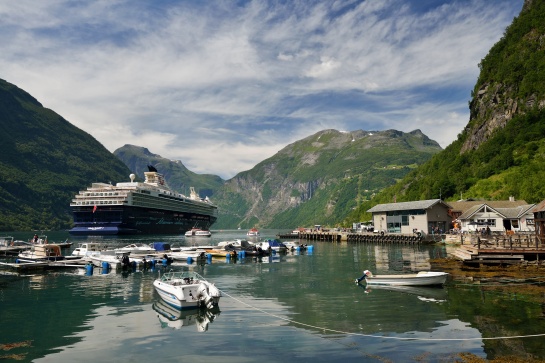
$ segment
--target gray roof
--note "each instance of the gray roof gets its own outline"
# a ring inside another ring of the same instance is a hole
[[[428,209],[439,203],[444,205],[445,207],[449,208],[451,207],[440,199],[433,199],[431,200],[426,200],[396,203],[380,204],[373,207],[366,211],[372,213],[381,212],[398,211],[407,210],[424,209]]]
[[[459,219],[468,219],[472,217],[476,213],[480,211],[485,206],[497,213],[504,218],[512,219],[516,219],[521,217],[526,214],[531,213],[531,211],[535,206],[535,204],[530,204],[520,205],[515,207],[505,208],[494,208],[490,206],[488,202],[473,206],[467,210],[461,215],[460,214]]]

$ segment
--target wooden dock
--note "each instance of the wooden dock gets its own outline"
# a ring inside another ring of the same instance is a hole
[[[452,256],[460,260],[465,264],[470,265],[507,265],[518,264],[528,262],[539,262],[545,260],[545,245],[538,240],[535,235],[527,234],[522,235],[499,235],[483,237],[477,236],[467,236],[461,239],[461,245],[452,252]]]

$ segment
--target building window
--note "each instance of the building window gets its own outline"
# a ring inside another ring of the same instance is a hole
[[[409,224],[409,216],[407,215],[402,215],[402,226],[408,226]]]

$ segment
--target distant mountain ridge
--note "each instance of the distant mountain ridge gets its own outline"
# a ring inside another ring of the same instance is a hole
[[[183,192],[183,188],[191,183],[202,193],[204,187],[212,201],[219,206],[219,218],[213,228],[248,228],[256,226],[271,228],[313,223],[339,223],[359,201],[368,199],[383,188],[393,184],[407,173],[442,149],[438,143],[430,139],[419,130],[406,133],[397,130],[343,132],[335,130],[324,130],[287,146],[272,157],[259,163],[251,170],[240,173],[226,182],[217,176],[193,174],[181,162],[169,160],[150,152],[146,148],[126,145],[113,153],[138,175],[150,164],[154,165],[164,174],[168,184],[172,187]],[[322,211],[317,215],[317,208]]]
[[[138,177],[142,178],[144,172],[148,170],[147,166],[152,165],[156,167],[160,173],[164,175],[166,181],[171,188],[189,196],[189,188],[193,186],[202,198],[206,197],[213,198],[216,191],[223,185],[224,181],[221,177],[209,174],[197,174],[187,169],[181,161],[177,160],[170,160],[159,155],[151,153],[147,148],[127,144],[115,150],[113,154],[123,162]]]

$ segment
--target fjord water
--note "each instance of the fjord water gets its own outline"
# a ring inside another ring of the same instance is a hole
[[[219,259],[203,265],[193,264],[189,266],[217,285],[224,294],[220,301],[219,311],[208,313],[197,310],[180,314],[165,307],[153,289],[152,282],[164,269],[102,274],[98,268],[90,276],[81,270],[61,270],[23,275],[0,274],[0,346],[13,348],[0,351],[0,356],[38,362],[140,362],[149,361],[172,362],[289,362],[435,362],[456,361],[463,352],[489,359],[502,356],[545,358],[542,336],[511,339],[505,337],[545,334],[542,304],[526,300],[522,294],[498,292],[481,285],[449,279],[444,288],[368,289],[353,282],[365,268],[377,273],[402,273],[429,268],[429,259],[446,257],[445,245],[421,246],[313,242],[313,253],[290,253],[260,260],[249,258],[229,262]],[[88,241],[103,242],[113,247],[120,247],[133,242],[148,243],[159,241],[189,245],[196,241],[178,236],[90,237],[73,238],[62,232],[48,234],[50,241],[59,242],[68,239],[75,244]],[[215,231],[212,238],[197,240],[202,244],[215,244],[219,241],[245,237],[245,231]],[[277,231],[262,231],[262,238],[275,236]],[[28,239],[32,234],[14,234],[19,239]],[[166,269],[181,269],[187,262]]]

